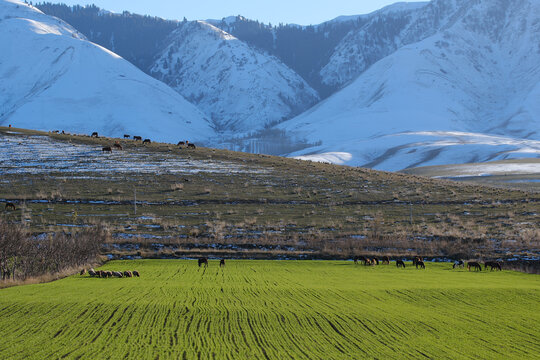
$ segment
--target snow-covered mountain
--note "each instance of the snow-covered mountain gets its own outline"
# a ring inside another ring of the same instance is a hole
[[[318,94],[297,74],[276,58],[257,50],[220,29],[204,21],[183,22],[169,37],[163,50],[158,56],[150,71],[152,75],[168,84],[201,109],[211,120],[215,129],[223,134],[237,134],[255,131],[290,118],[302,112],[318,101]]]
[[[540,2],[533,0],[434,0],[425,6],[401,13],[407,30],[398,31],[392,44],[407,44],[370,66],[345,88],[296,118],[279,125],[287,133],[311,143],[320,141],[321,145],[305,149],[290,155],[389,170],[397,170],[413,166],[471,162],[540,155]],[[414,43],[412,38],[428,36]],[[367,39],[370,33],[360,34]]]
[[[17,0],[0,0],[0,80],[0,124],[44,130],[61,129],[72,132],[98,132],[107,135],[137,134],[159,140],[193,139],[198,140],[206,139],[213,132],[206,118],[198,109],[169,87],[147,75],[117,55],[89,41],[70,26],[57,18],[50,17],[33,7]]]

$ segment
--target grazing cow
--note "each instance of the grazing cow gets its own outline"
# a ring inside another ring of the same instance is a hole
[[[453,265],[453,269],[457,268],[455,267],[459,267],[463,268],[464,266],[464,262],[461,260],[457,261],[455,261]]]
[[[80,274],[81,276],[86,274],[87,272],[87,270],[86,269],[82,269],[80,272]]]
[[[198,265],[200,268],[203,263],[205,267],[208,267],[208,259],[206,258],[199,258],[198,261]]]
[[[113,277],[113,272],[111,271],[106,271],[106,277],[110,278]]]
[[[117,143],[115,143],[114,145],[113,143],[113,148],[120,150],[123,150],[123,148],[121,144]]]
[[[186,146],[189,148],[196,149],[196,148],[195,144],[191,143],[190,143]]]
[[[481,265],[477,262],[468,262],[467,265],[468,271],[470,271],[471,267],[474,268],[475,271],[482,271]]]
[[[133,136],[133,139],[136,141],[142,141],[142,137],[140,136]]]
[[[11,210],[15,211],[16,209],[16,207],[14,203],[8,202],[7,202],[5,206],[5,210],[7,211]]]
[[[129,139],[130,137],[130,135],[126,134],[124,134],[124,139]]]
[[[92,268],[91,267],[88,271],[88,274],[92,277],[94,277],[98,275],[94,269]]]
[[[143,144],[151,144],[151,140],[149,139],[144,139],[143,142]]]
[[[183,141],[179,141],[181,142],[177,142],[179,143],[176,145],[181,146],[185,145],[185,142]]]
[[[220,262],[220,267],[225,267],[225,259],[221,259]]]
[[[123,276],[123,274],[122,273],[117,271],[114,271],[112,272],[113,276],[120,278],[124,277]]]
[[[103,147],[102,150],[102,152],[112,152],[112,148],[109,146],[105,147]]]
[[[382,259],[382,264],[385,265],[385,264],[388,265],[390,264],[390,258],[388,256],[384,256]]]
[[[55,130],[51,132],[54,134],[58,134],[59,132],[59,130]]]
[[[140,277],[140,273],[138,271],[134,270],[133,272],[132,270],[133,276],[137,277]]]
[[[98,277],[102,278],[106,278],[107,276],[106,272],[102,270],[98,270],[97,273]]]
[[[379,265],[379,261],[378,258],[373,258],[372,261],[372,265]]]
[[[501,271],[502,271],[502,267],[501,266],[498,262],[492,261],[488,261],[483,265],[485,265],[485,269],[483,270],[487,270],[488,265],[490,267],[490,271],[493,271],[495,269]]]
[[[421,269],[425,269],[425,265],[424,262],[419,260],[419,261],[416,262],[416,268],[417,270],[420,266]]]
[[[127,277],[132,278],[133,276],[133,275],[131,271],[124,271],[123,275],[125,276],[123,277]]]
[[[398,268],[400,267],[405,268],[405,263],[401,260],[396,260],[396,267]]]
[[[93,132],[91,136],[91,137],[98,138],[99,136],[98,137],[98,132]]]

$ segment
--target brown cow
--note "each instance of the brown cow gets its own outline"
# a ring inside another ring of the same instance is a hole
[[[151,144],[151,140],[149,139],[144,139],[143,142],[143,144]]]
[[[502,267],[501,266],[498,262],[492,261],[488,261],[483,265],[485,265],[485,269],[483,270],[487,270],[488,266],[492,269],[489,270],[492,271],[495,269],[501,271],[502,271]]]
[[[389,265],[390,263],[390,258],[388,256],[384,256],[382,259],[382,264],[385,265],[383,264]]]
[[[81,276],[86,274],[87,272],[87,270],[86,269],[82,269],[80,272],[80,274]]]
[[[136,141],[142,141],[142,137],[140,136],[133,136],[133,139]]]
[[[191,143],[190,143],[186,146],[189,148],[196,149],[196,148],[195,144]]]
[[[102,152],[112,152],[112,148],[109,146],[105,147],[103,147],[102,150]]]
[[[114,144],[113,143],[113,148],[120,150],[124,150],[123,149],[122,145],[117,142]]]
[[[130,135],[126,134],[124,134],[124,139],[129,139],[130,137]]]

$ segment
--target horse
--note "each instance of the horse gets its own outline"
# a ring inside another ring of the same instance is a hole
[[[390,264],[390,258],[388,256],[384,256],[382,259],[382,264],[385,265],[385,264],[388,265]]]
[[[98,136],[98,132],[93,132],[91,136],[91,137],[96,138],[100,137]]]
[[[105,271],[107,279],[108,278],[113,277],[113,275],[112,271]]]
[[[124,139],[129,139],[130,137],[130,135],[126,134],[124,134]]]
[[[102,152],[112,152],[112,148],[109,146],[104,147],[102,148]]]
[[[195,144],[191,143],[190,143],[186,146],[189,148],[196,149],[196,148]]]
[[[135,270],[133,271],[132,272],[133,276],[136,277],[140,277],[140,273],[136,270]]]
[[[80,272],[80,274],[81,276],[86,274],[87,270],[86,269],[82,269]]]
[[[420,266],[421,269],[425,269],[425,265],[423,261],[417,261],[416,264],[416,268],[417,270]]]
[[[225,267],[225,259],[221,259],[220,262],[220,267]]]
[[[363,259],[363,264],[366,266],[372,265],[372,259],[365,257]]]
[[[11,210],[15,211],[16,209],[16,207],[14,203],[8,202],[7,202],[5,206],[5,209],[6,211]]]
[[[483,265],[485,265],[485,269],[483,270],[487,270],[488,265],[489,266],[491,271],[493,271],[495,269],[502,271],[502,267],[501,266],[498,262],[492,261],[488,261]]]
[[[379,265],[379,260],[377,258],[373,258],[372,261],[372,265]]]
[[[205,267],[208,267],[208,259],[206,258],[199,258],[198,261],[198,265],[200,268],[203,263]]]
[[[120,278],[124,277],[123,276],[123,274],[122,273],[117,271],[114,271],[112,272],[113,276]]]
[[[415,256],[413,259],[413,265],[417,265],[416,264],[418,261],[423,262],[423,258],[420,256]]]
[[[185,145],[185,142],[183,141],[179,141],[177,145],[177,146],[181,146]]]
[[[151,144],[151,140],[149,139],[144,139],[143,142],[143,144]]]
[[[115,143],[114,145],[113,143],[113,148],[120,150],[123,150],[123,148],[121,144],[117,143]]]
[[[467,265],[468,271],[470,271],[471,267],[474,268],[475,271],[482,271],[481,265],[477,262],[468,262]]]
[[[459,267],[463,268],[464,266],[464,262],[461,260],[457,261],[455,261],[453,265],[453,269],[457,268],[455,267]]]
[[[133,277],[133,273],[130,271],[124,271],[123,275],[125,276],[123,277],[127,277],[131,278]]]
[[[138,141],[142,141],[142,137],[140,136],[133,136],[133,140]]]
[[[396,267],[398,268],[400,267],[405,268],[405,263],[401,260],[396,260]]]
[[[51,132],[54,134],[58,134],[59,132],[59,130],[55,130]]]
[[[97,275],[96,271],[92,268],[91,267],[88,271],[88,274],[92,277],[97,276]]]

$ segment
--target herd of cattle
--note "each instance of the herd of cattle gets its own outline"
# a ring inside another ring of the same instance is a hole
[[[79,275],[84,275],[88,273],[91,277],[108,278],[115,277],[119,278],[128,277],[140,277],[140,273],[137,271],[126,271],[122,272],[116,271],[108,271],[89,269],[90,270],[82,269]],[[354,259],[354,264],[362,263],[366,266],[386,265],[390,265],[390,259],[387,255],[380,259],[373,257],[356,256]],[[502,267],[500,263],[493,261],[486,261],[484,264],[484,270],[491,269],[491,271],[496,270],[502,271]],[[418,269],[426,269],[422,256],[415,256],[412,263]],[[482,271],[482,265],[478,262],[471,262],[466,265],[469,271],[472,269],[475,271]],[[208,267],[208,258],[204,257],[198,259],[198,267]],[[465,264],[462,260],[454,261],[453,268],[464,268]],[[399,259],[395,261],[398,268],[405,268],[406,266],[404,260]],[[225,266],[225,260],[221,259],[219,264],[220,268]]]
[[[80,275],[84,275],[87,274],[92,277],[106,278],[110,278],[114,277],[121,278],[125,277],[128,278],[136,277],[140,277],[140,273],[139,272],[135,270],[131,271],[111,271],[97,270],[97,271],[92,268],[88,270],[84,269],[80,270]]]
[[[152,142],[149,138],[144,139],[140,136],[132,136],[128,134],[124,134],[124,139],[131,139],[135,141],[140,141],[144,144],[151,144]],[[114,150],[123,150],[122,146],[117,140],[113,145],[109,146],[105,146],[102,148],[102,152],[111,152]],[[178,142],[177,146],[181,147],[181,148],[196,149],[196,145],[187,141],[182,141]],[[67,133],[63,130],[60,132],[59,130],[55,130],[50,133],[56,134],[69,135],[80,136],[84,136],[88,137],[88,135],[80,135]],[[93,132],[89,137],[95,138],[99,138],[98,132]]]
[[[353,260],[355,264],[362,263],[366,266],[375,266],[380,264],[385,265],[390,265],[390,258],[387,256],[382,257],[381,260],[375,257],[355,256]],[[484,270],[487,270],[489,266],[491,271],[496,270],[502,271],[502,266],[499,262],[493,261],[486,261],[484,264]],[[418,269],[425,269],[426,267],[422,257],[420,256],[415,256],[412,262],[412,266],[414,266]],[[475,271],[482,271],[482,266],[479,262],[469,261],[466,265],[469,271],[472,269]],[[466,263],[462,260],[454,261],[453,268],[464,268]],[[406,266],[404,261],[399,258],[396,262],[396,268],[405,268]]]

